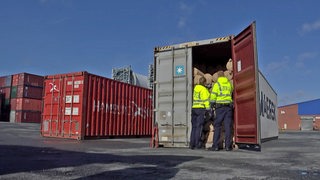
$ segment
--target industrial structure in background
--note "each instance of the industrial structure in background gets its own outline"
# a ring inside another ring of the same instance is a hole
[[[149,66],[149,71],[149,77],[133,72],[131,66],[127,66],[129,67],[115,68],[113,68],[112,71],[112,79],[117,81],[124,82],[129,84],[138,86],[146,88],[152,88],[152,82],[150,82],[150,71],[152,72],[152,70],[150,70],[152,67]],[[152,79],[153,81],[153,78]]]
[[[278,107],[278,113],[279,125],[278,125],[280,130],[298,130],[305,131],[320,130],[320,99],[314,99],[316,100],[312,100],[283,106]]]

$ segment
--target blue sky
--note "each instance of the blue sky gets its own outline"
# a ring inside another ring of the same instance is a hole
[[[212,0],[160,0],[156,1],[148,0],[16,0],[0,0],[0,76],[24,72],[43,75],[84,71],[111,78],[112,68],[131,66],[136,73],[147,75],[149,64],[153,63],[153,47],[232,35],[236,35],[251,23],[256,20],[257,32],[257,43],[259,67],[270,83],[278,94],[278,105],[283,105],[315,99],[320,97],[319,69],[320,65],[320,0],[271,0],[267,1],[243,0],[216,1]]]

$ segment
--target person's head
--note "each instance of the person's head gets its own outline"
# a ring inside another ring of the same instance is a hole
[[[225,76],[223,71],[221,70],[217,72],[218,78],[220,77],[224,77]]]
[[[199,85],[201,85],[205,86],[206,84],[206,78],[202,76],[203,77],[200,77],[199,81]]]

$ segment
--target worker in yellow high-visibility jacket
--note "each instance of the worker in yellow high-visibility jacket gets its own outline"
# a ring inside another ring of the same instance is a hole
[[[226,151],[231,151],[232,149],[232,135],[231,137],[233,122],[233,102],[232,98],[233,86],[228,79],[224,76],[224,72],[219,70],[218,74],[218,78],[216,83],[214,83],[210,97],[210,103],[214,105],[215,107],[216,118],[214,120],[214,132],[213,143],[211,150],[215,151],[219,151],[219,141],[221,133],[222,123],[224,123],[225,133],[225,147]]]
[[[210,94],[209,90],[205,87],[206,81],[205,77],[201,77],[198,84],[194,86],[193,95],[192,116],[192,127],[189,147],[192,149],[201,149],[203,146],[201,139],[202,131],[205,120],[205,116],[206,112],[210,109]]]

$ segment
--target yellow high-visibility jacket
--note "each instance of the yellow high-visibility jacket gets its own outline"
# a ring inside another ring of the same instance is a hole
[[[193,104],[192,108],[202,108],[209,109],[210,107],[210,94],[209,90],[205,87],[201,85],[197,85],[194,87],[193,96]]]
[[[210,97],[210,101],[211,103],[224,104],[228,104],[232,103],[233,100],[232,99],[233,86],[226,77],[219,77],[216,83],[214,83]]]

